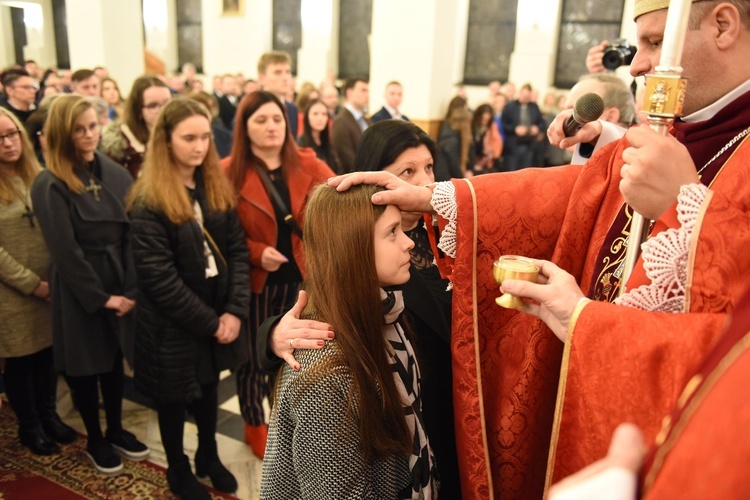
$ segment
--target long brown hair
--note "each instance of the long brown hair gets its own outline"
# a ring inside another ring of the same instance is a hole
[[[33,147],[30,142],[26,129],[19,121],[16,116],[4,108],[0,107],[0,117],[4,116],[10,119],[20,133],[21,150],[21,154],[15,165],[15,174],[20,177],[26,186],[30,187],[35,177],[40,170],[35,156]],[[0,203],[10,203],[14,201],[17,195],[13,187],[13,179],[0,171]]]
[[[386,207],[372,205],[371,196],[381,188],[371,185],[357,186],[341,193],[323,184],[314,190],[307,206],[303,228],[309,277],[304,286],[309,296],[308,314],[312,311],[322,320],[331,324],[337,333],[336,340],[341,352],[340,358],[334,361],[347,365],[354,380],[348,411],[352,412],[359,424],[362,451],[367,458],[374,453],[410,453],[411,439],[403,414],[402,403],[394,383],[392,369],[387,358],[387,344],[383,331],[385,324],[381,303],[374,251],[374,226]],[[318,371],[327,369],[324,364],[317,367]],[[315,367],[308,376],[316,377]],[[355,413],[354,400],[359,408]]]
[[[56,98],[51,104],[44,132],[47,142],[47,151],[46,158],[47,168],[51,173],[64,182],[70,191],[80,194],[84,191],[84,184],[74,172],[75,166],[81,162],[73,140],[73,131],[76,123],[83,113],[93,108],[92,101],[88,98],[75,94],[68,94]]]
[[[288,180],[289,173],[299,167],[299,153],[296,143],[289,130],[287,116],[285,107],[275,95],[265,91],[257,91],[245,96],[240,103],[236,112],[232,147],[228,172],[229,177],[237,192],[241,190],[248,168],[267,168],[264,162],[253,154],[248,133],[247,123],[251,116],[263,105],[272,102],[277,105],[283,114],[286,128],[286,134],[281,151],[281,171],[284,179]]]
[[[166,84],[154,76],[147,75],[139,77],[135,80],[123,108],[122,120],[127,126],[133,134],[141,143],[146,144],[149,140],[149,131],[147,126],[143,117],[143,107],[144,103],[143,94],[148,88],[157,87],[169,88]]]
[[[445,120],[451,128],[459,133],[460,137],[461,171],[466,172],[470,147],[472,139],[471,121],[472,116],[468,109],[468,103],[463,97],[457,96],[450,101],[446,115]]]
[[[142,203],[150,209],[162,212],[175,224],[180,224],[195,218],[194,209],[184,185],[178,174],[178,167],[169,148],[172,133],[179,123],[188,118],[196,115],[205,117],[210,125],[211,119],[207,109],[200,103],[185,97],[177,97],[172,99],[162,108],[149,141],[141,173],[127,198],[127,209],[130,210],[136,202]],[[211,136],[208,152],[201,166],[208,205],[211,210],[216,212],[232,210],[235,200],[234,191],[220,167],[218,155]]]

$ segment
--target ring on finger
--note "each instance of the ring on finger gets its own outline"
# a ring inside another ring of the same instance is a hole
[[[289,343],[290,347],[290,348],[294,349],[294,340],[296,339],[290,339]]]

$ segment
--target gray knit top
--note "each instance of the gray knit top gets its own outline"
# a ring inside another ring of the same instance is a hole
[[[330,362],[332,357],[341,354],[335,339],[320,350],[296,350],[295,355],[302,369],[297,373],[286,364],[281,370],[277,397],[272,410],[261,484],[261,499],[397,499],[401,491],[409,488],[412,480],[407,456],[395,454],[377,457],[366,463],[359,447],[359,423],[347,414],[347,405],[353,385],[353,379],[349,370],[343,363],[335,362],[327,373],[311,383],[306,375],[314,366],[323,362]]]

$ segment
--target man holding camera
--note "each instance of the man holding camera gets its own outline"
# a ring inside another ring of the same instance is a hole
[[[637,423],[650,443],[665,416],[736,303],[750,273],[750,143],[744,141],[750,132],[750,67],[745,61],[750,49],[750,0],[694,0],[685,45],[684,74],[689,80],[682,118],[666,138],[644,127],[631,127],[623,139],[605,146],[584,165],[496,174],[420,188],[383,174],[356,174],[337,183],[376,182],[389,189],[374,196],[375,203],[396,204],[404,211],[439,211],[442,249],[451,257],[438,263],[454,283],[453,353],[456,424],[464,497],[540,498],[546,479],[560,479],[604,455],[613,429],[624,420]],[[651,73],[658,66],[669,0],[634,0],[639,46],[630,69],[634,77]],[[540,284],[506,280],[500,290],[533,300],[521,314],[496,307],[497,287],[491,275],[493,260],[506,253],[540,258]],[[627,285],[628,293],[615,305],[632,209],[655,221],[648,250]],[[564,112],[550,125],[550,143],[564,146],[597,140],[597,123],[586,124],[572,139],[562,136],[562,124],[571,112]]]

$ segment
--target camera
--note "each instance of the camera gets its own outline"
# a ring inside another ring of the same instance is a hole
[[[602,58],[602,63],[605,68],[612,70],[624,65],[630,65],[632,62],[637,50],[636,47],[625,40],[617,40],[606,49]]]

